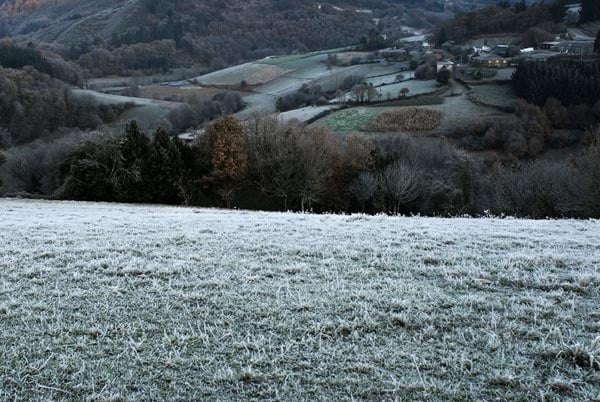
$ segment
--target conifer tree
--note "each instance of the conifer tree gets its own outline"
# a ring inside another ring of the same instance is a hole
[[[596,0],[582,0],[582,9],[580,14],[580,18],[579,23],[583,23],[595,21],[600,19],[600,1]]]
[[[129,174],[127,179],[123,184],[120,192],[123,200],[130,202],[140,202],[147,201],[145,182],[146,178],[145,176],[149,161],[150,149],[150,142],[147,136],[141,132],[135,120],[127,124],[124,137],[120,144],[120,149],[123,161],[123,166],[128,170]]]
[[[145,176],[146,190],[150,197],[150,201],[160,203],[170,204],[179,203],[181,199],[180,185],[182,176],[183,165],[180,153],[175,143],[163,128],[157,128],[154,138],[150,146],[148,163],[144,173]]]

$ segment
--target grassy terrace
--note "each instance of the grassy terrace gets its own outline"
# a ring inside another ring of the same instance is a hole
[[[185,208],[0,200],[0,400],[297,400],[597,400],[600,396],[600,350],[591,344],[600,334],[600,221],[534,221],[507,219],[451,219],[277,214]]]

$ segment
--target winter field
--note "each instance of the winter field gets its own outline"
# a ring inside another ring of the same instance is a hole
[[[474,400],[600,400],[600,221],[535,221],[508,219],[459,219],[310,215],[84,203],[5,200],[0,201],[0,400],[414,400],[433,401]]]

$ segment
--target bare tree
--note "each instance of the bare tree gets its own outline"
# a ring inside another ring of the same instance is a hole
[[[365,100],[367,96],[368,90],[368,86],[365,84],[357,84],[352,88],[351,93],[352,98],[358,103],[363,103]]]
[[[300,200],[301,208],[303,212],[307,209],[312,208],[312,204],[319,201],[323,195],[327,192],[332,174],[330,157],[332,154],[331,148],[333,140],[331,132],[322,127],[304,129],[298,141],[299,159],[299,172],[297,186],[297,194]]]
[[[371,84],[369,84],[367,90],[367,98],[368,102],[372,102],[377,99],[378,99],[379,95],[380,95],[376,88]]]
[[[559,216],[580,216],[585,207],[587,183],[582,175],[574,166],[567,162],[536,161],[531,163],[525,163],[515,167],[501,168],[496,172],[496,194],[495,198],[497,211],[502,213],[515,214],[522,216],[538,217]]]
[[[419,182],[419,176],[416,170],[407,163],[402,161],[397,161],[387,167],[381,174],[379,178],[379,185],[382,192],[383,201],[388,211],[394,214],[398,214],[402,206],[417,199],[419,197],[421,190]]]
[[[376,176],[369,172],[362,172],[353,182],[350,187],[350,192],[354,199],[359,202],[361,206],[361,210],[364,212],[366,204],[374,199],[375,195],[379,188],[379,181]]]
[[[302,129],[296,122],[280,122],[276,117],[261,113],[256,113],[246,124],[245,129],[249,171],[252,175],[251,180],[263,193],[277,197],[282,198],[284,202],[284,207],[287,211],[289,201],[294,195],[298,173],[297,163],[299,159],[298,150],[295,141]]]

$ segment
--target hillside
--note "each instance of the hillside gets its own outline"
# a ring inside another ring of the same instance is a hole
[[[36,8],[19,12],[9,16],[4,13],[4,18],[12,34],[21,34],[29,38],[44,42],[56,42],[66,44],[77,43],[89,37],[109,38],[113,31],[119,30],[127,26],[128,16],[133,17],[139,0],[128,0],[124,1],[114,0],[92,1],[86,0],[76,1],[63,0],[48,4],[42,3]]]
[[[111,50],[124,46],[172,39],[177,47],[177,65],[208,64],[222,65],[260,58],[271,54],[323,49],[356,44],[373,29],[387,36],[401,35],[405,25],[429,28],[441,20],[449,18],[464,8],[486,4],[484,0],[468,1],[461,5],[434,0],[421,1],[411,0],[379,0],[375,1],[347,0],[334,1],[262,0],[247,1],[235,0],[220,1],[160,0],[93,1],[89,0],[33,0],[27,1],[3,0],[0,7],[0,36],[9,35],[24,43],[31,41],[54,44],[73,60],[91,52],[94,48]]]
[[[9,200],[0,200],[0,321],[0,399],[89,400],[230,400],[234,399],[309,400],[596,400],[600,397],[600,351],[598,346],[600,289],[600,221],[533,221],[509,219],[446,219],[277,214],[183,208]]]
[[[370,22],[371,13],[357,13],[355,7],[347,3],[339,2],[340,7],[323,9],[318,7],[322,2],[310,1],[306,2],[288,1],[257,0],[250,2],[235,0],[218,2],[179,0],[175,1],[149,0],[137,0],[117,1],[64,0],[57,2],[43,2],[37,7],[8,16],[5,11],[4,18],[13,35],[18,34],[45,42],[56,42],[69,45],[87,40],[91,43],[95,38],[107,41],[119,37],[128,43],[168,38],[181,40],[184,34],[199,35],[197,34],[220,36],[226,32],[231,33],[238,30],[250,32],[259,27],[266,28],[279,20],[283,23],[289,23],[303,19],[327,19],[327,15],[352,16],[355,21]],[[373,2],[380,8],[382,3],[386,8],[393,6],[393,2]],[[324,26],[320,28],[324,31],[329,27]],[[148,27],[147,23],[156,24]]]

